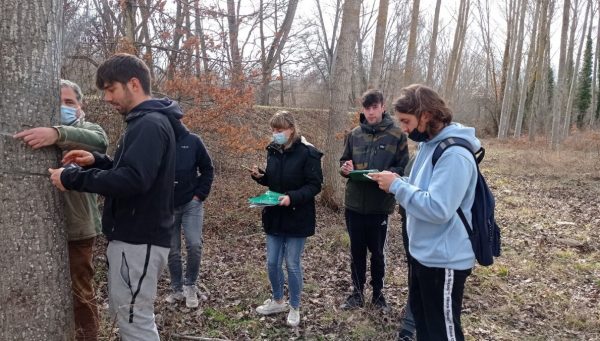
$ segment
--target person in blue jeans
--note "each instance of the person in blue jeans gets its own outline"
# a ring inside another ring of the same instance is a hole
[[[204,213],[203,202],[208,197],[214,177],[214,168],[210,157],[201,138],[194,134],[188,132],[177,139],[176,148],[176,160],[174,198],[174,224],[172,233],[171,245],[168,260],[172,291],[166,298],[167,303],[173,303],[185,299],[186,307],[193,308],[198,307],[198,302],[196,282],[199,274],[201,261],[203,220]],[[181,252],[181,235],[183,231],[187,252],[186,272],[184,277]]]
[[[264,171],[254,165],[251,171],[252,178],[260,184],[266,186],[272,191],[281,193],[278,205],[263,208],[262,217],[263,228],[267,236],[267,261],[268,275],[272,289],[272,297],[256,308],[257,314],[266,315],[288,311],[287,323],[294,328],[300,323],[300,304],[303,285],[303,274],[301,260],[306,238],[314,234],[316,222],[315,197],[320,191],[323,178],[321,164],[322,153],[309,143],[300,134],[299,128],[291,114],[285,111],[279,111],[271,118],[270,123],[273,134],[273,140],[267,147],[267,165]],[[284,299],[284,287],[285,277],[282,267],[285,259],[288,277],[289,305]]]

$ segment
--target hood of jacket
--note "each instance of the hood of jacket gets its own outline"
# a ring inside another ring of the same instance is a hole
[[[472,152],[477,152],[481,147],[481,142],[476,138],[475,133],[475,128],[465,126],[459,123],[452,123],[440,131],[440,133],[430,140],[422,143],[424,145],[431,146],[435,148],[439,142],[449,137],[455,137],[464,139],[468,141],[472,146]]]
[[[374,125],[370,125],[365,117],[364,113],[360,113],[359,119],[360,121],[360,126],[363,131],[368,134],[374,134],[378,132],[384,131],[395,124],[391,116],[385,111],[382,115],[382,120]]]
[[[181,121],[180,121],[183,116],[183,113],[178,103],[165,97],[161,99],[152,99],[144,101],[134,108],[126,115],[125,120],[127,121],[143,115],[149,112],[157,112],[167,116],[175,134],[176,139],[189,135],[189,131]]]

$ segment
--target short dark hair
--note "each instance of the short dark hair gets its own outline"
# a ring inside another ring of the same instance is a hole
[[[422,84],[413,84],[401,89],[399,97],[394,102],[394,108],[396,112],[414,115],[419,118],[423,112],[428,112],[432,115],[433,125],[436,127],[446,125],[452,122],[452,112],[442,97],[434,90]]]
[[[368,108],[374,105],[379,104],[384,104],[384,99],[383,94],[380,90],[376,89],[371,89],[369,90],[368,90],[364,93],[363,94],[361,98],[361,103],[363,108]]]
[[[124,53],[117,53],[112,56],[103,62],[98,68],[96,76],[96,86],[102,90],[107,85],[117,82],[125,84],[133,78],[137,78],[139,81],[146,95],[151,95],[150,76],[150,70],[143,60],[133,55]]]

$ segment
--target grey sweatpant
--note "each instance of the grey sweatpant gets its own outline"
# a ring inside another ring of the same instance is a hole
[[[119,333],[122,340],[159,341],[159,334],[155,323],[154,302],[156,298],[158,277],[166,263],[169,249],[149,244],[131,244],[114,240],[109,242],[107,250],[107,258],[109,266],[108,275],[109,304],[111,320],[116,318],[119,328]]]

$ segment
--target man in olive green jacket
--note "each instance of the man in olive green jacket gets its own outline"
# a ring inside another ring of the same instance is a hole
[[[97,340],[99,319],[93,283],[94,270],[92,261],[94,240],[100,229],[100,217],[97,205],[97,194],[83,193],[75,191],[64,192],[65,213],[68,241],[70,269],[73,293],[74,314],[77,340]],[[82,109],[82,91],[78,85],[68,80],[61,80],[61,108],[60,125],[52,127],[38,127],[20,132],[14,136],[20,138],[34,149],[55,145],[64,152],[74,149],[80,149],[105,153],[108,145],[107,135],[99,125],[85,121]]]

